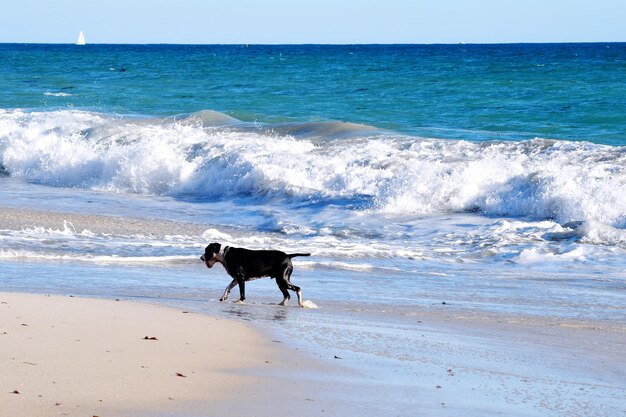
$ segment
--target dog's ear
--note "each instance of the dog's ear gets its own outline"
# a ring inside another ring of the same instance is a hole
[[[220,252],[221,244],[217,243],[211,243],[208,247],[207,245],[207,250],[210,250],[210,252],[215,254]]]

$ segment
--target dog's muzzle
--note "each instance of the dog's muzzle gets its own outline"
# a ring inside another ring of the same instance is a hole
[[[207,260],[205,256],[203,254],[200,258],[205,264],[208,267],[206,268],[211,268],[215,263],[216,261],[212,259]]]

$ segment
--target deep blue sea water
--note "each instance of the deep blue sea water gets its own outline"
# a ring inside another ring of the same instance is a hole
[[[626,315],[626,43],[599,44],[262,46],[256,45],[0,45],[0,207],[187,222],[207,226],[197,235],[104,234],[62,223],[41,227],[26,223],[17,228],[0,224],[0,289],[165,300],[202,308],[208,298],[213,307],[229,280],[219,266],[208,272],[197,258],[212,240],[238,246],[312,252],[312,258],[297,258],[293,280],[321,309],[314,313],[281,311],[296,318],[285,327],[305,329],[305,341],[402,360],[412,355],[406,334],[396,337],[383,330],[392,322],[413,330],[418,312],[452,308],[464,312],[621,323]],[[272,281],[254,281],[247,289],[250,308],[225,306],[222,313],[239,317],[261,316],[274,323],[275,309],[266,305],[281,298]],[[364,312],[368,320],[340,321],[356,311]],[[363,343],[374,327],[385,336]]]
[[[424,137],[478,140],[522,140],[536,138],[586,141],[616,145],[625,145],[624,85],[626,80],[626,43],[602,44],[428,45],[281,46],[127,45],[89,45],[78,49],[71,45],[0,45],[1,97],[0,109],[19,108],[44,111],[76,109],[114,115],[168,116],[210,110],[226,113],[244,122],[268,122],[345,121]]]

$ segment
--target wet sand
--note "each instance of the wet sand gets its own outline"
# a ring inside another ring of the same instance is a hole
[[[166,220],[153,220],[149,219],[63,212],[7,207],[0,206],[0,229],[18,230],[35,227],[52,228],[62,228],[64,224],[80,233],[84,230],[96,233],[119,235],[151,235],[155,236],[176,235],[183,235],[200,236],[209,228],[205,225],[170,221]]]

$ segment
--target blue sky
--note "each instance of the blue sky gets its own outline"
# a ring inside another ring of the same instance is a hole
[[[452,43],[565,42],[626,41],[626,0],[341,0],[75,0],[2,0],[0,23],[0,42],[68,43],[76,40],[79,30],[84,29],[88,43]]]

